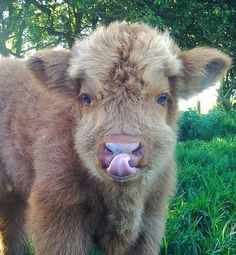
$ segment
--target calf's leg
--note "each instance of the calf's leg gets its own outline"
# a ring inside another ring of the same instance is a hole
[[[57,194],[49,194],[44,192],[40,193],[34,192],[31,195],[28,216],[29,222],[28,222],[30,231],[33,233],[33,244],[36,251],[36,255],[88,255],[89,250],[91,247],[91,241],[87,230],[83,225],[83,220],[80,216],[80,212],[77,206],[71,205],[72,206],[59,207],[51,202],[57,200]],[[43,198],[42,193],[44,194]]]

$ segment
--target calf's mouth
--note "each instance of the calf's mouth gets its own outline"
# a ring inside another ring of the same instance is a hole
[[[126,181],[130,180],[135,179],[139,176],[141,172],[141,168],[146,160],[148,151],[148,147],[146,142],[142,137],[141,139],[135,136],[129,135],[110,135],[112,136],[105,137],[104,141],[100,142],[98,147],[98,151],[97,156],[99,164],[108,177],[118,181]]]

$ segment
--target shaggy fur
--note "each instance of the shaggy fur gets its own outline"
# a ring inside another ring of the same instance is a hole
[[[201,91],[220,79],[230,64],[229,58],[224,54],[214,49],[200,48],[182,52],[167,34],[158,31],[142,24],[130,24],[116,22],[106,27],[100,27],[89,36],[75,43],[72,51],[43,51],[37,53],[27,61],[2,59],[0,63],[0,228],[4,246],[4,255],[23,254],[26,244],[26,224],[32,234],[37,255],[86,255],[94,244],[100,247],[105,255],[154,255],[159,250],[163,236],[168,198],[175,189],[175,169],[174,150],[176,142],[176,105],[177,97],[186,98]],[[111,178],[101,164],[99,150],[106,141],[119,136],[127,137],[141,141],[144,145],[145,155],[139,167],[141,173],[135,178],[121,181]],[[157,103],[157,98],[164,92],[169,94],[167,101],[162,105]],[[91,105],[86,105],[81,98],[82,93],[88,94],[92,100]]]

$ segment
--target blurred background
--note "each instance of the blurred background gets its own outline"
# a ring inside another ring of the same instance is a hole
[[[230,55],[233,61],[232,67],[225,76],[223,82],[204,92],[199,96],[189,100],[180,102],[180,110],[185,111],[179,121],[179,142],[177,148],[178,172],[179,178],[177,194],[171,201],[166,233],[161,253],[167,255],[201,255],[205,254],[230,255],[236,254],[236,116],[236,0],[155,0],[151,1],[145,0],[96,0],[14,0],[0,0],[0,56],[5,57],[25,57],[40,49],[58,47],[70,48],[76,38],[86,35],[99,24],[107,24],[116,20],[125,20],[129,22],[144,22],[162,30],[168,30],[182,50],[186,50],[198,46],[204,46],[215,47]],[[90,254],[101,254],[96,246]]]

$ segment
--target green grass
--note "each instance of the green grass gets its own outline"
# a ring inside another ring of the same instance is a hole
[[[179,143],[177,149],[178,173],[178,184],[176,196],[171,200],[169,208],[169,213],[161,255],[232,255],[236,254],[236,136],[231,136],[226,138],[215,138],[208,142],[200,141],[196,140]],[[103,255],[98,249],[94,248],[90,255]]]
[[[216,255],[232,255],[236,254],[236,136],[225,138],[216,138],[209,142],[197,141],[197,140],[179,143],[177,148],[178,170],[178,176],[179,180],[178,185],[177,194],[172,200],[170,204],[165,238],[161,254],[164,255],[190,255],[202,255],[207,254]]]

